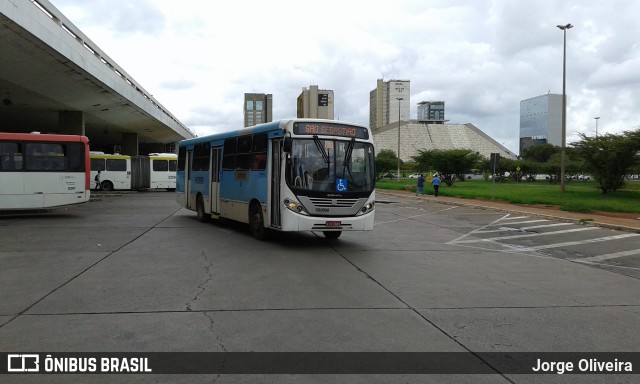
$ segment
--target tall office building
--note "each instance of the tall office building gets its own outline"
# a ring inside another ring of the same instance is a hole
[[[317,85],[310,85],[309,88],[304,87],[297,99],[297,118],[309,118],[334,119],[334,95],[333,90],[320,90]]]
[[[378,79],[376,88],[370,92],[370,128],[375,129],[398,121],[398,119],[405,121],[410,121],[410,80],[390,80],[386,82],[382,79]]]
[[[562,144],[562,95],[556,94],[548,94],[520,101],[520,146],[519,144],[520,155],[527,148],[535,145],[547,143],[559,146]]]
[[[444,124],[445,120],[445,101],[423,101],[418,103],[417,114],[417,121],[422,122],[433,124]]]
[[[271,122],[273,118],[272,113],[272,94],[252,93],[244,93],[244,127],[252,126],[257,124]]]

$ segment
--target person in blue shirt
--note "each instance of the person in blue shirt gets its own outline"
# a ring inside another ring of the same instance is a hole
[[[424,195],[424,177],[421,175],[420,175],[417,180],[417,188],[416,195],[417,197],[419,193],[420,194]]]
[[[438,190],[441,182],[440,179],[437,174],[435,175],[434,176],[432,182],[434,190],[434,195],[437,196],[438,196]]]

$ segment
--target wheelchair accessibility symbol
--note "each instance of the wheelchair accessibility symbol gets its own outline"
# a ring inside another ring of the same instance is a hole
[[[343,192],[347,191],[347,179],[337,178],[336,181],[336,191],[339,192]]]

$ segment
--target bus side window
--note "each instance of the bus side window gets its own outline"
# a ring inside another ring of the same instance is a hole
[[[225,139],[223,151],[223,157],[222,170],[233,170],[237,167],[235,166],[236,160],[236,138],[228,138],[230,139]]]
[[[92,158],[91,160],[90,158],[91,171],[105,171],[105,159],[97,158]]]
[[[67,144],[68,166],[70,171],[75,172],[83,172],[85,169],[85,149],[82,143],[69,143]]]
[[[106,170],[109,171],[127,171],[126,160],[124,159],[107,159],[106,162]]]
[[[259,153],[253,155],[253,159],[252,163],[251,170],[257,170],[261,171],[266,169],[266,153]]]
[[[166,160],[154,160],[152,161],[153,165],[153,171],[160,172],[164,172],[168,171],[168,161]]]
[[[27,169],[34,171],[60,171],[65,169],[65,154],[62,144],[54,143],[27,143],[26,147],[27,155]]]
[[[20,148],[21,144],[13,142],[7,142],[3,143],[0,143],[0,170],[7,171],[13,171],[22,169],[22,157]]]
[[[209,170],[210,156],[210,143],[201,143],[194,146],[193,158],[192,163],[192,171],[205,171]]]

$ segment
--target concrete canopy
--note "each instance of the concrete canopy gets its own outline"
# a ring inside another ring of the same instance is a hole
[[[123,134],[136,134],[139,143],[170,143],[194,136],[192,132],[182,124],[83,34],[48,1],[17,0],[12,2],[0,2],[0,132],[39,132],[81,134],[77,124],[78,120],[84,123],[84,134],[90,138],[93,145],[115,145],[121,143]]]

